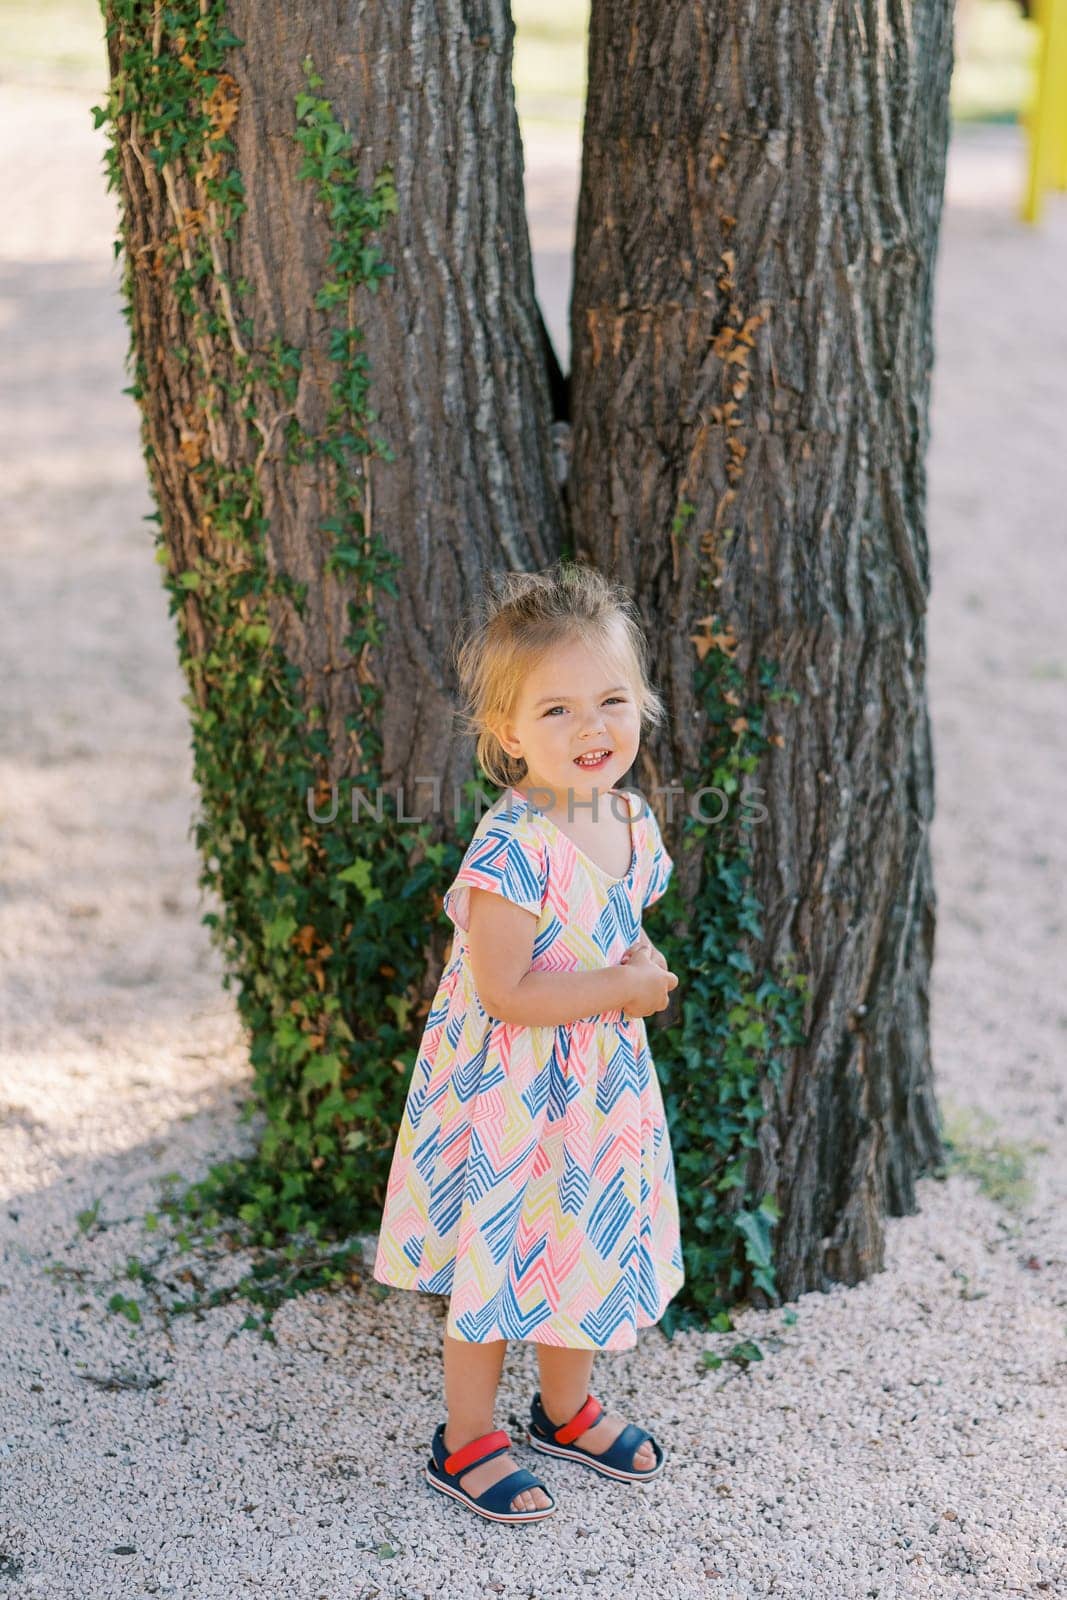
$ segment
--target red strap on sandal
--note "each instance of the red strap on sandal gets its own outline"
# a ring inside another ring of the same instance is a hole
[[[482,1460],[488,1453],[509,1448],[511,1443],[509,1434],[503,1430],[496,1430],[467,1442],[455,1452],[446,1457],[444,1463],[444,1470],[453,1475]]]
[[[597,1422],[603,1413],[603,1409],[597,1399],[589,1394],[584,1404],[571,1420],[554,1431],[554,1439],[561,1444],[569,1444]]]

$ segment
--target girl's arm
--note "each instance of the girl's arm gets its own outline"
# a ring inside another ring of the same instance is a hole
[[[595,970],[556,973],[530,970],[537,919],[532,913],[494,893],[472,887],[470,893],[468,938],[475,987],[486,1013],[501,1021],[526,1026],[556,1026],[626,1005],[633,987],[625,965],[617,965]]]

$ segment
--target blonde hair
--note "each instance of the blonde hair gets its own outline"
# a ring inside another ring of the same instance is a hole
[[[624,668],[634,687],[642,724],[661,724],[666,714],[663,702],[648,679],[648,652],[635,604],[626,590],[591,567],[565,560],[536,573],[510,572],[492,574],[482,596],[472,605],[453,647],[453,661],[467,709],[457,714],[467,731],[476,734],[476,758],[490,782],[504,788],[523,779],[527,762],[506,752],[490,726],[510,719],[527,675],[552,648],[578,640]]]

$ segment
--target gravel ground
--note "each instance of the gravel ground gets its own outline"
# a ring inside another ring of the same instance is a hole
[[[887,1223],[886,1269],[870,1282],[738,1317],[734,1334],[642,1335],[637,1350],[598,1362],[593,1384],[609,1404],[654,1430],[671,1457],[665,1476],[647,1487],[616,1486],[516,1445],[562,1502],[556,1519],[524,1530],[488,1525],[431,1493],[420,1472],[442,1410],[439,1355],[445,1301],[413,1293],[312,1295],[277,1312],[275,1347],[240,1329],[245,1306],[135,1328],[106,1309],[130,1256],[150,1257],[159,1240],[140,1225],[167,1171],[193,1178],[249,1141],[234,1112],[247,1077],[234,1008],[198,915],[186,715],[171,626],[152,554],[135,410],[122,391],[125,338],[111,256],[112,212],[84,99],[9,85],[0,90],[0,163],[7,202],[0,252],[0,331],[6,372],[0,440],[8,600],[0,644],[4,684],[0,985],[0,1594],[69,1597],[398,1596],[615,1596],[638,1581],[655,1593],[735,1599],[1067,1594],[1064,1510],[1067,1283],[1064,941],[1065,585],[1067,198],[1053,200],[1038,233],[1015,223],[1021,149],[1011,129],[956,137],[939,273],[931,500],[930,678],[939,783],[934,845],[940,911],[933,1008],[934,1045],[942,1107],[994,1118],[1002,1168],[1018,1146],[1032,1183],[1011,1206],[965,1172],[919,1184],[920,1213]],[[563,328],[566,286],[558,210],[574,198],[565,138],[528,147],[528,186],[550,326]],[[519,1430],[537,1369],[531,1346],[510,1347],[497,1420]],[[700,1356],[755,1339],[764,1359],[708,1370]],[[76,1216],[96,1206],[98,1222],[83,1234]]]

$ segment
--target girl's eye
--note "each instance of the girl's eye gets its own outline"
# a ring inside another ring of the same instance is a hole
[[[610,696],[605,700],[604,704],[621,703],[625,704],[626,700],[624,696]],[[544,714],[545,717],[550,717],[555,711],[567,709],[561,706],[552,706]]]

